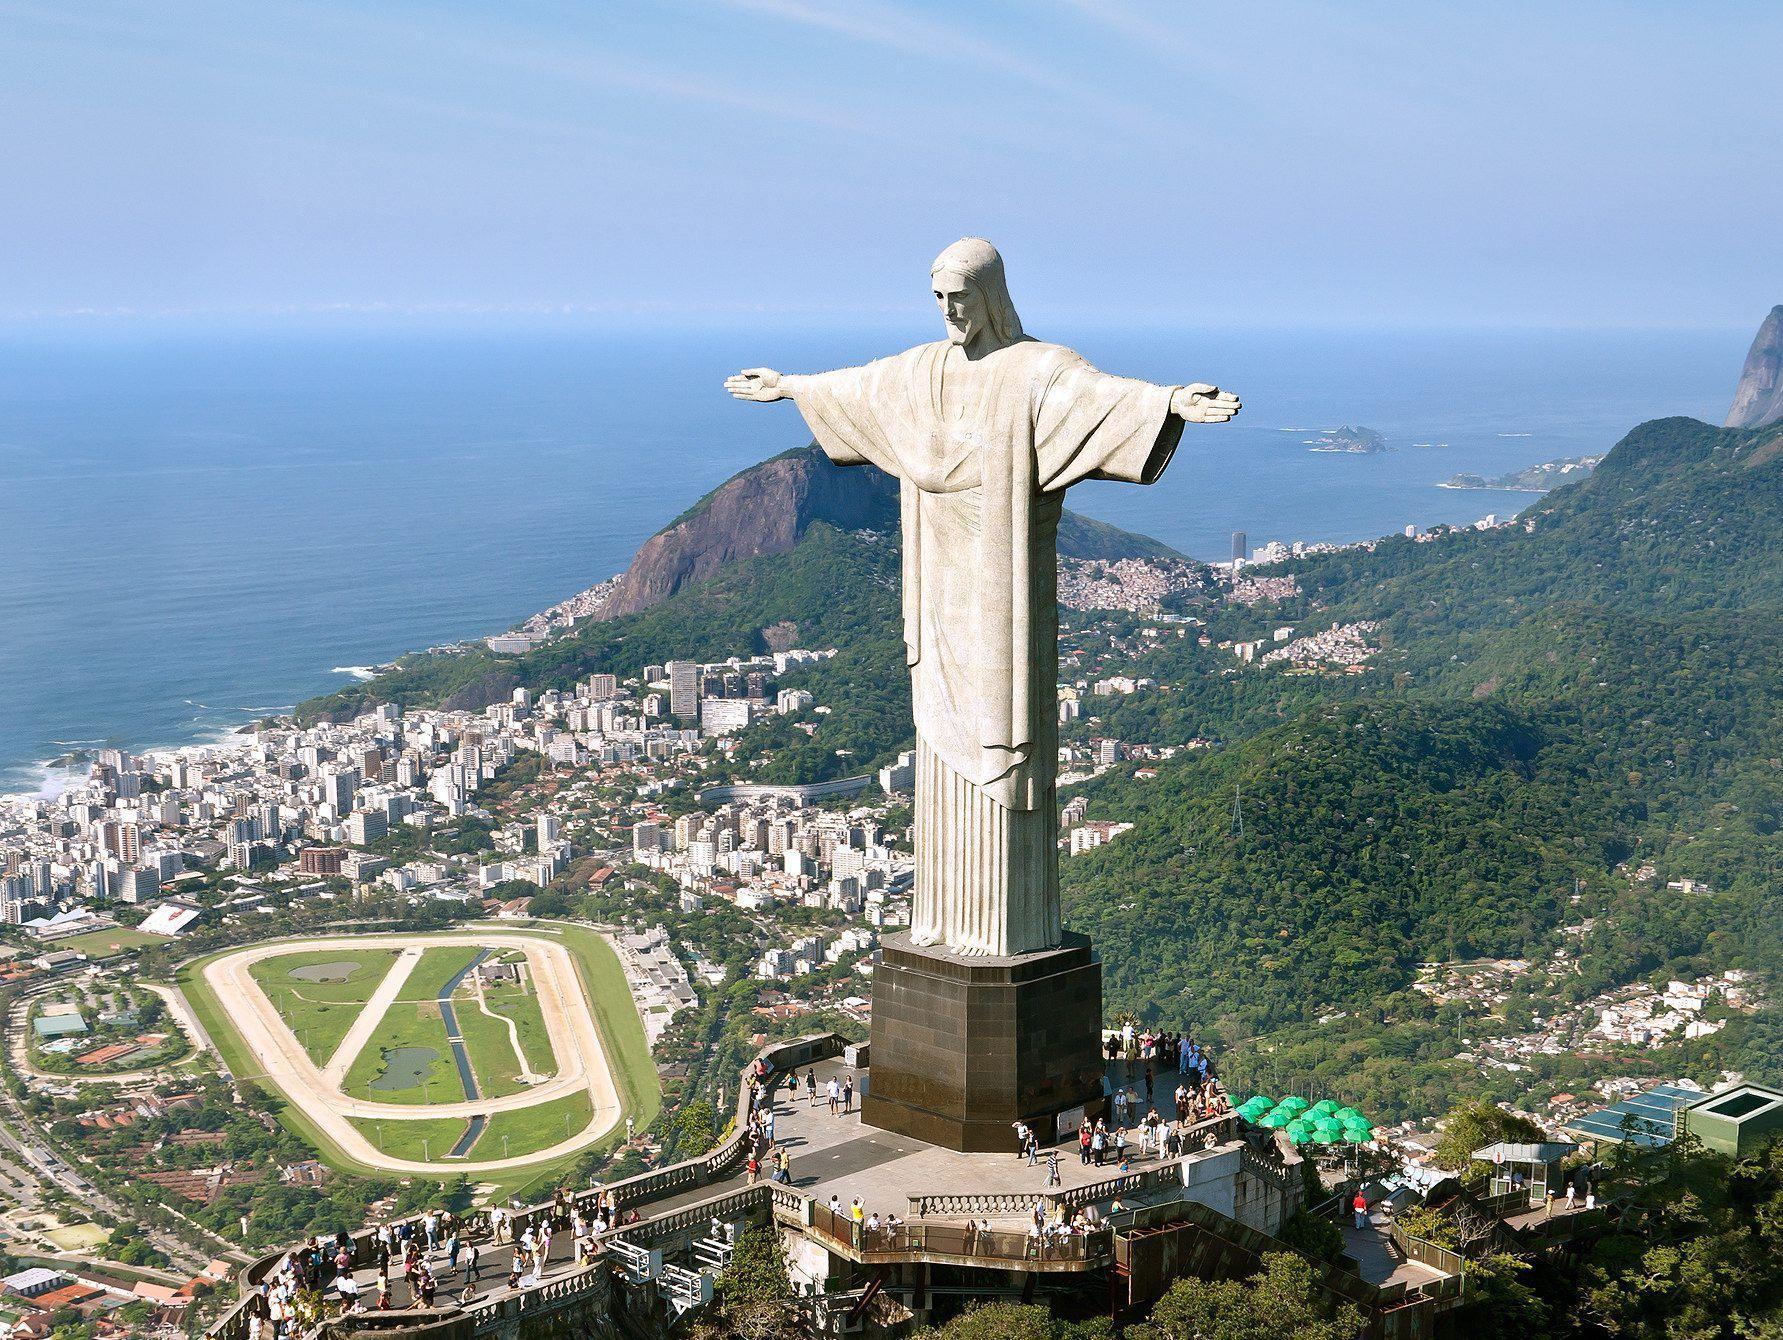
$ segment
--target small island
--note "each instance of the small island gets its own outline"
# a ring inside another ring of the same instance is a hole
[[[1456,474],[1438,486],[1444,488],[1544,493],[1563,484],[1585,477],[1603,458],[1601,454],[1561,459],[1539,464],[1490,478],[1470,473]]]
[[[1309,451],[1327,453],[1372,454],[1389,450],[1386,440],[1382,434],[1370,428],[1345,426],[1327,432],[1319,438],[1307,440]]]

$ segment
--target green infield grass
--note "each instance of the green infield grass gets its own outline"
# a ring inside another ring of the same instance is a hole
[[[368,949],[348,952],[340,950],[299,951],[262,960],[251,967],[249,972],[317,1066],[324,1065],[336,1050],[361,1010],[394,965],[399,951],[392,949]]]
[[[428,1162],[440,1160],[453,1149],[466,1132],[469,1122],[464,1118],[389,1120],[373,1118],[351,1118],[352,1125],[381,1152],[395,1159]]]
[[[427,948],[399,992],[397,999],[404,1002],[434,1002],[449,981],[468,966],[484,948],[474,945],[445,945]]]
[[[138,947],[165,943],[169,937],[156,935],[125,927],[113,927],[84,933],[53,942],[52,947],[57,950],[72,949],[96,959],[105,957]]]
[[[558,1067],[537,1001],[529,992],[509,987],[491,990],[487,996],[489,1008],[501,1017],[485,1015],[474,994],[461,991],[454,1000],[455,1014],[479,1084],[486,1096],[499,1097],[524,1091],[528,1086],[522,1082],[522,1068],[507,1021],[512,1019],[528,1066],[536,1076],[554,1075]]]
[[[349,1070],[341,1087],[348,1095],[373,1102],[419,1106],[466,1101],[466,1097],[437,1003],[394,1002]]]
[[[520,1157],[563,1142],[579,1133],[588,1125],[593,1113],[592,1101],[586,1090],[533,1106],[492,1114],[483,1132],[469,1152],[470,1160],[493,1161],[511,1157]]]

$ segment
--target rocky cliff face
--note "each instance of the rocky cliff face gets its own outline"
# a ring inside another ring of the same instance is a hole
[[[1751,346],[1725,426],[1735,428],[1755,428],[1783,421],[1783,304],[1773,308],[1761,326]]]
[[[813,523],[822,522],[843,530],[893,531],[898,523],[898,485],[874,467],[837,467],[814,445],[783,454],[734,476],[649,540],[640,549],[600,611],[603,618],[633,613],[655,606],[685,586],[708,579],[733,561],[790,552]],[[1101,559],[1174,556],[1176,552],[1158,542],[1067,512],[1060,525],[1059,550],[1065,556]]]

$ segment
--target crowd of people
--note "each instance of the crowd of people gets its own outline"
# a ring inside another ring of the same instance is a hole
[[[513,1290],[533,1287],[553,1266],[553,1243],[570,1242],[568,1254],[558,1251],[559,1265],[581,1267],[594,1264],[603,1252],[602,1236],[618,1224],[637,1221],[636,1211],[620,1211],[610,1190],[579,1200],[560,1186],[544,1214],[521,1216],[516,1209],[496,1204],[483,1213],[480,1225],[449,1210],[431,1210],[417,1218],[383,1221],[371,1231],[359,1256],[353,1236],[343,1229],[331,1239],[313,1237],[287,1254],[259,1284],[248,1301],[248,1340],[284,1340],[316,1326],[328,1310],[327,1296],[332,1290],[340,1315],[360,1310],[429,1309],[453,1300],[463,1306],[477,1301],[485,1283],[485,1247],[508,1246],[506,1278],[491,1273],[487,1284]],[[406,1301],[399,1303],[395,1279],[406,1284]],[[442,1280],[451,1279],[456,1291],[442,1295]],[[370,1269],[374,1279],[362,1285],[358,1273]]]

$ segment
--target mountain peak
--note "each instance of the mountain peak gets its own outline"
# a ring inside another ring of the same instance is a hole
[[[1774,307],[1761,325],[1749,351],[1725,426],[1735,428],[1755,428],[1783,421],[1783,304]]]

